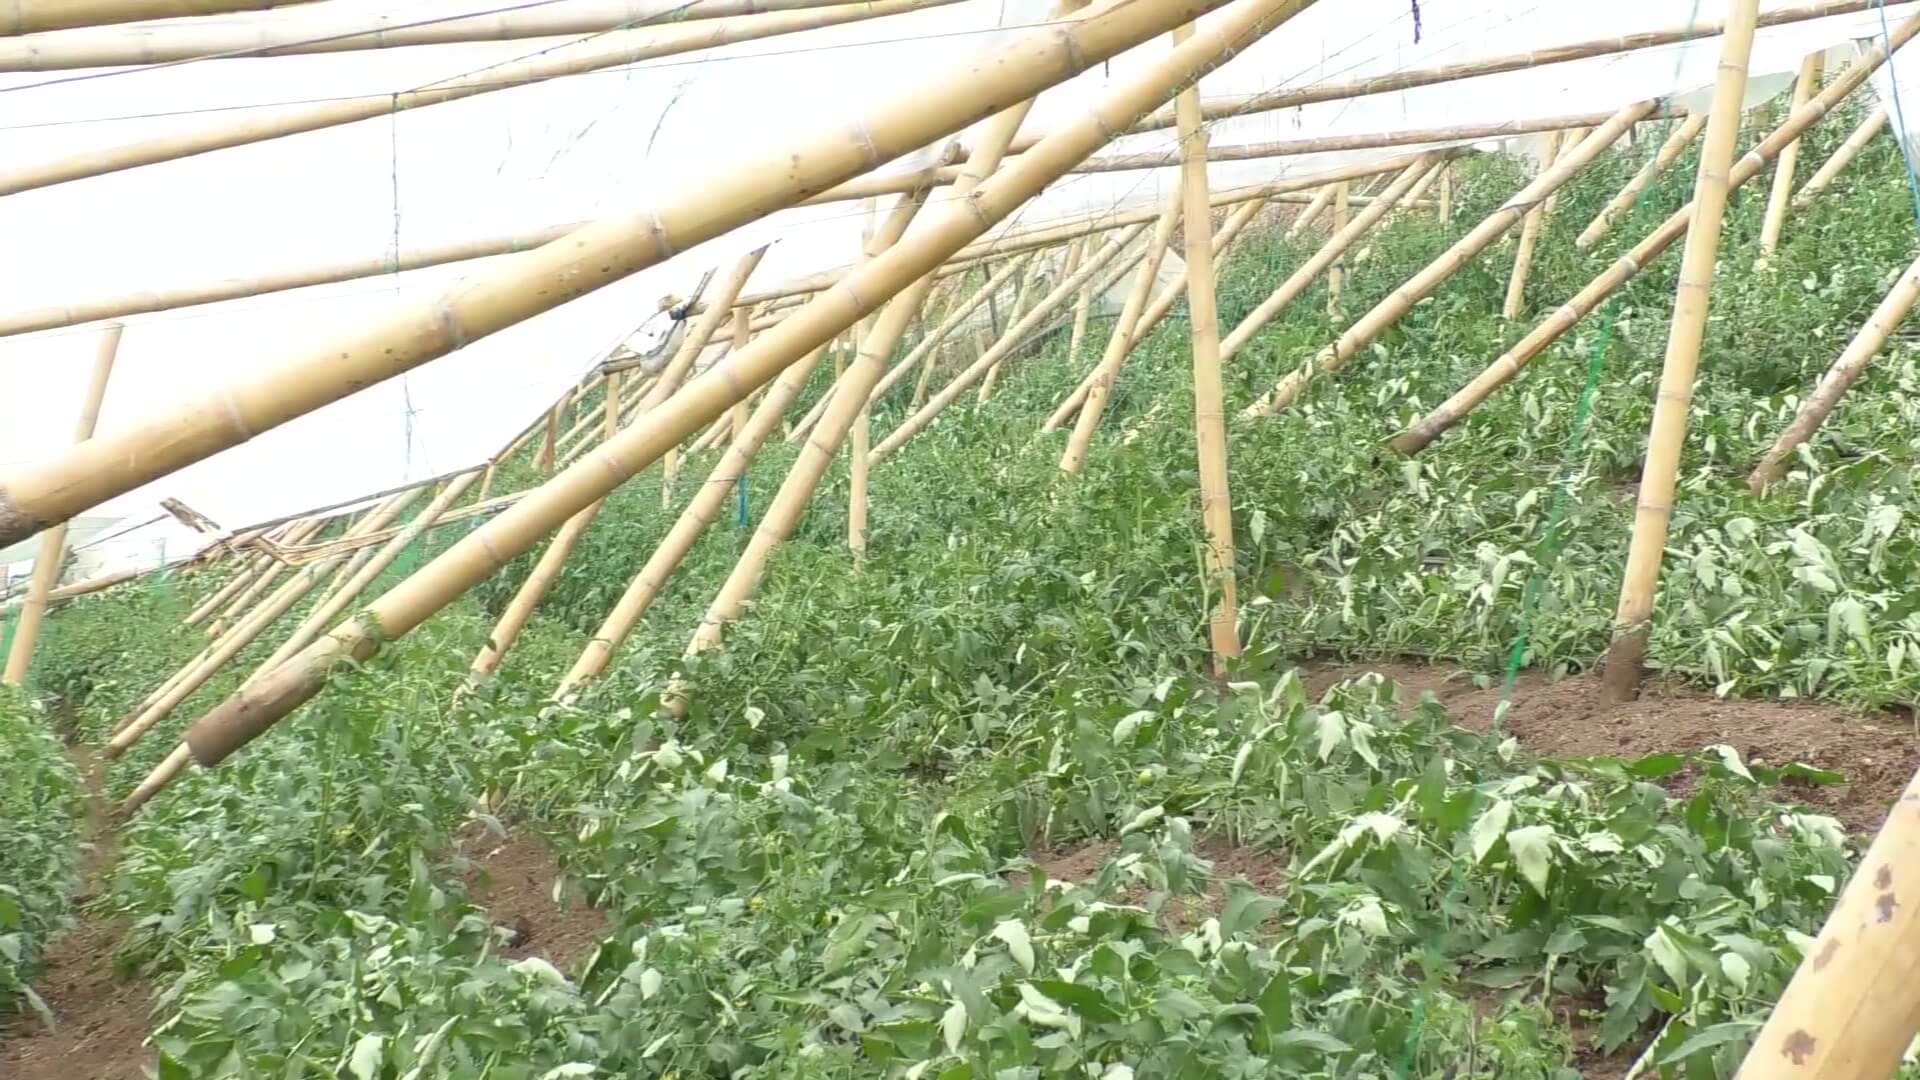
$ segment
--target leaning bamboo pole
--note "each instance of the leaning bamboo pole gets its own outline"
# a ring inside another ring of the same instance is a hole
[[[997,291],[1028,266],[1034,256],[1028,253],[1005,264],[954,309],[898,363],[893,366],[875,387],[869,402],[876,402],[917,366],[924,365],[923,372],[930,374],[935,350]],[[827,394],[823,396],[788,436],[788,443],[796,443],[810,431],[826,407]]]
[[[1914,777],[1896,801],[1813,942],[1804,949],[1803,959],[1752,1043],[1737,1074],[1740,1080],[1887,1080],[1898,1072],[1920,1025],[1920,906],[1913,901],[1916,867],[1920,867],[1920,776]]]
[[[1656,586],[1673,508],[1680,454],[1683,446],[1707,312],[1747,79],[1759,0],[1734,0],[1722,49],[1677,288],[1674,309],[1636,505],[1634,525],[1611,644],[1604,662],[1601,693],[1608,701],[1625,701],[1638,694]]]
[[[1066,357],[1069,365],[1077,363],[1081,345],[1084,339],[1090,315],[1094,293],[1091,283],[1083,287],[1076,298]],[[925,398],[924,392],[917,391],[915,404],[916,408]],[[1083,245],[1090,244],[1090,240],[1082,240]]]
[[[1784,148],[1775,161],[1773,180],[1759,238],[1759,250],[1762,258],[1770,256],[1777,250],[1793,188],[1801,142],[1797,139]],[[1802,107],[1818,92],[1822,70],[1823,52],[1817,51],[1805,57],[1798,73],[1791,98],[1790,113]]]
[[[1295,218],[1287,230],[1286,236],[1290,238],[1297,236],[1312,225],[1333,200],[1338,184],[1330,184],[1321,188],[1307,205]]]
[[[1430,264],[1392,292],[1350,328],[1337,341],[1282,379],[1271,393],[1248,408],[1245,415],[1276,412],[1290,404],[1317,373],[1337,370],[1381,333],[1507,231],[1532,208],[1583,169],[1626,130],[1655,111],[1657,102],[1647,101],[1625,106],[1547,170],[1541,173]]]
[[[193,609],[183,621],[183,625],[196,626],[212,614],[214,610],[230,600],[246,587],[271,560],[265,553],[254,553],[227,581]]]
[[[1548,143],[1552,153],[1556,156],[1575,145],[1589,133],[1588,127],[1575,127],[1559,133],[1559,138]],[[1550,218],[1554,214],[1560,192],[1549,195],[1543,206],[1544,216]],[[1629,128],[1628,135],[1630,139],[1635,128]]]
[[[1683,122],[1676,124],[1656,153],[1593,219],[1576,239],[1575,247],[1583,251],[1592,248],[1638,201],[1641,194],[1704,130],[1707,120],[1706,114],[1698,111],[1689,114]]]
[[[308,3],[313,0],[12,0],[0,13],[0,35],[13,36],[60,30],[164,19],[258,10]]]
[[[1539,234],[1553,199],[1551,194],[1548,199],[1534,206],[1525,214],[1501,314],[1506,320],[1511,321],[1518,318],[1523,306],[1525,286]],[[1541,161],[1541,171],[1550,169],[1569,133],[1547,134]]]
[[[1906,270],[1800,406],[1794,418],[1763,455],[1748,477],[1749,489],[1760,495],[1785,473],[1790,457],[1821,425],[1920,298],[1920,259]]]
[[[297,569],[291,565],[276,559],[268,563],[265,572],[231,601],[205,628],[206,637],[218,640],[233,625],[233,621],[252,608],[256,601],[273,586],[282,573]],[[315,519],[296,533],[290,530],[288,535],[290,542],[302,542],[322,531],[327,523],[324,519]]]
[[[868,313],[881,298],[918,280],[1112,137],[1111,133],[1259,34],[1311,4],[1312,0],[1241,0],[1208,23],[1203,33],[1101,97],[1087,114],[982,184],[969,199],[938,205],[911,235],[691,385],[642,425],[637,424],[467,537],[249,690],[218,706],[188,729],[186,740],[201,765],[220,762],[320,691],[329,673],[344,661],[369,659],[384,641],[404,635],[533,543],[566,516],[604,494],[743,396]],[[1206,1],[1144,0],[1099,10],[1037,36],[1024,34],[984,58],[1006,79],[1000,88],[1022,100],[1119,50],[1196,18]],[[966,110],[980,107],[978,87],[963,77],[933,88],[954,93],[950,104]],[[918,87],[898,100],[921,103],[936,96]],[[867,126],[868,142],[886,130]]]
[[[1377,200],[1325,241],[1317,252],[1293,271],[1269,297],[1242,318],[1221,344],[1222,360],[1231,359],[1259,331],[1305,290],[1345,251],[1371,230],[1417,182],[1421,175],[1446,166],[1448,158],[1444,155],[1432,155],[1409,166]]]
[[[865,556],[868,515],[869,462],[871,397],[861,402],[850,431],[849,458],[848,545],[854,571],[859,572]],[[863,255],[868,262],[899,240],[925,203],[929,191],[923,189],[918,192],[901,196],[888,216],[868,239]],[[858,324],[863,336],[871,334],[875,320],[870,318]],[[744,420],[733,432],[736,441],[744,430]],[[917,320],[922,302],[912,316]],[[894,349],[890,344],[887,359]]]
[[[1516,378],[1524,367],[1686,233],[1693,211],[1692,202],[1675,212],[1568,301],[1495,360],[1474,379],[1388,444],[1403,454],[1418,453],[1504,385]],[[1895,27],[1889,38],[1873,46],[1821,93],[1793,114],[1734,165],[1729,175],[1729,186],[1737,188],[1757,176],[1783,147],[1814,125],[1888,59],[1889,49],[1898,50],[1920,32],[1919,14]]]
[[[746,428],[733,439],[725,453],[620,598],[556,688],[554,700],[567,701],[588,681],[602,673],[630,632],[651,605],[700,535],[718,516],[755,455],[770,436],[828,349],[823,344],[781,374],[750,417]]]
[[[1182,220],[1183,194],[1177,182],[1174,192],[1167,198],[1148,244],[1146,255],[1136,272],[1135,279],[1111,330],[1108,345],[1095,369],[1084,400],[1075,419],[1075,424],[1059,462],[1059,469],[1076,476],[1084,466],[1093,434],[1103,413],[1114,382],[1133,344],[1133,330],[1153,288],[1174,228]],[[1189,225],[1192,230],[1205,232],[1206,222]]]
[[[25,603],[20,608],[4,667],[0,674],[0,685],[20,686],[24,683],[52,591],[65,563],[67,527],[62,523],[45,530],[37,551]],[[75,442],[83,442],[93,435],[124,328],[116,322],[104,328],[91,377],[75,427]]]
[[[1798,209],[1809,205],[1813,198],[1828,188],[1839,174],[1872,140],[1888,124],[1889,114],[1886,105],[1877,105],[1869,113],[1867,117],[1794,196],[1791,204]]]
[[[1013,303],[1009,311],[1009,319],[1018,320],[1028,309],[1028,301],[1032,288],[1039,279],[1040,271],[1036,268],[1023,276],[1016,291]],[[983,404],[990,398],[999,373],[1003,365],[999,360],[986,369],[985,375],[980,381],[977,396],[977,402]],[[1010,325],[1007,333],[1011,333],[1017,322]],[[1005,358],[1004,352],[1001,359]]]
[[[252,110],[242,119],[221,119],[202,128],[0,169],[1,196],[384,116],[563,77],[742,42],[924,9],[957,0],[870,0],[864,3],[795,11],[785,11],[606,33],[584,48],[549,51],[408,90],[290,106],[271,111]]]
[[[1209,590],[1216,596],[1209,621],[1215,678],[1225,680],[1229,660],[1241,656],[1231,503],[1229,490],[1224,396],[1217,311],[1213,239],[1205,227],[1208,217],[1207,132],[1200,119],[1200,96],[1197,85],[1182,91],[1176,100],[1182,154],[1185,278],[1188,307],[1195,402],[1194,423],[1201,513],[1208,540],[1203,561]],[[1346,183],[1336,196],[1336,219],[1344,219]],[[1188,39],[1194,30],[1190,25],[1174,32],[1175,43]]]
[[[1349,183],[1343,182],[1335,185],[1329,209],[1329,227],[1336,235],[1346,227],[1350,220],[1350,196]],[[1331,318],[1340,312],[1340,299],[1344,283],[1344,259],[1337,255],[1327,270],[1327,313]]]

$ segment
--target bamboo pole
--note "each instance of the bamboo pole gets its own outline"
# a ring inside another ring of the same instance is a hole
[[[1777,249],[1794,183],[1801,142],[1796,140],[1784,148],[1776,159],[1773,181],[1759,239],[1759,250],[1762,258],[1771,256]],[[1823,52],[1816,51],[1803,59],[1792,94],[1790,112],[1803,106],[1818,92],[1822,69]]]
[[[1575,247],[1583,251],[1591,248],[1636,204],[1642,191],[1683,153],[1706,127],[1706,113],[1693,112],[1682,122],[1675,126],[1652,159],[1642,166],[1622,189],[1596,216],[1576,239]]]
[[[1418,453],[1500,388],[1518,376],[1520,370],[1686,233],[1694,210],[1691,202],[1674,213],[1567,302],[1483,370],[1481,374],[1413,426],[1390,440],[1390,446],[1404,454]],[[1895,26],[1889,39],[1871,47],[1860,59],[1804,107],[1797,111],[1737,162],[1728,176],[1730,185],[1735,189],[1756,177],[1783,147],[1816,123],[1887,60],[1889,43],[1895,51],[1920,33],[1920,15]]]
[[[233,624],[233,620],[252,608],[258,599],[272,586],[282,573],[295,569],[288,564],[275,560],[269,564],[266,571],[248,588],[235,597],[205,629],[206,636],[216,640],[222,637]],[[316,519],[297,534],[299,543],[320,532],[326,524],[325,519]],[[288,537],[292,538],[297,535],[290,531]]]
[[[1441,165],[1436,210],[1438,220],[1443,227],[1451,225],[1453,213],[1453,168],[1451,162]]]
[[[1380,198],[1327,240],[1316,253],[1285,279],[1269,297],[1247,314],[1221,344],[1222,361],[1232,358],[1261,329],[1298,296],[1345,251],[1371,230],[1395,206],[1396,198],[1409,192],[1421,175],[1446,166],[1447,158],[1443,155],[1432,155],[1409,166],[1388,188]]]
[[[1575,127],[1559,133],[1559,137],[1550,141],[1548,145],[1552,153],[1557,156],[1574,146],[1589,133],[1589,127]],[[1555,192],[1549,196],[1543,205],[1544,217],[1551,217],[1555,210],[1560,192]],[[1629,128],[1627,134],[1629,141],[1635,128]]]
[[[849,471],[848,544],[854,572],[858,573],[865,556],[868,509],[870,422],[871,397],[861,402],[850,430]],[[928,190],[922,189],[915,193],[901,196],[887,218],[869,238],[863,254],[866,261],[877,257],[901,238],[926,201]],[[859,323],[863,337],[871,334],[876,321],[870,318]],[[891,357],[897,338],[881,362]],[[734,431],[736,441],[744,429],[743,424]],[[923,303],[915,308],[912,318],[918,318]],[[975,185],[969,182],[966,186],[969,190]]]
[[[153,20],[259,10],[311,2],[307,0],[12,0],[0,13],[0,35],[13,36],[50,31]]]
[[[1197,85],[1182,91],[1176,100],[1182,155],[1182,179],[1185,263],[1195,401],[1195,432],[1201,511],[1208,538],[1204,561],[1209,587],[1217,594],[1209,624],[1214,677],[1225,680],[1229,660],[1241,655],[1225,424],[1225,413],[1214,265],[1214,240],[1204,226],[1208,219],[1207,132],[1200,119],[1200,96]],[[1346,183],[1336,196],[1336,219],[1344,222]],[[1176,45],[1192,35],[1191,24],[1174,32]]]
[[[1809,205],[1814,197],[1828,188],[1839,174],[1871,141],[1888,124],[1889,114],[1886,106],[1877,104],[1867,117],[1808,181],[1794,197],[1792,205],[1798,209]]]
[[[1028,310],[1027,303],[1031,289],[1036,283],[1040,272],[1036,269],[1023,275],[1015,294],[1014,301],[1010,309],[1009,319],[1017,320]],[[999,360],[989,366],[980,382],[976,403],[983,404],[989,400],[1002,364]],[[1018,325],[1017,321],[1009,327],[1008,333],[1012,332],[1013,325]],[[1005,358],[1004,352],[1001,359]]]
[[[1567,154],[1535,178],[1434,261],[1386,297],[1328,347],[1279,382],[1272,393],[1245,410],[1247,415],[1278,411],[1292,402],[1317,372],[1337,370],[1382,332],[1513,226],[1525,213],[1567,182],[1631,126],[1654,112],[1657,103],[1649,101],[1625,106]]]
[[[892,454],[907,440],[922,430],[970,386],[1017,347],[1055,311],[1097,275],[1146,228],[1142,223],[1109,240],[1070,277],[1060,282],[1036,303],[1028,313],[1009,327],[994,344],[983,349],[978,358],[892,431],[872,450],[871,459],[876,464]]]
[[[4,669],[0,674],[0,685],[21,686],[25,681],[49,599],[65,563],[67,527],[63,522],[46,530],[39,544],[25,602],[20,608]],[[104,328],[91,377],[75,427],[75,442],[83,442],[93,435],[124,328],[116,323]]]
[[[717,517],[756,454],[769,437],[816,367],[828,346],[821,345],[796,364],[782,372],[726,452],[621,597],[555,690],[554,700],[569,701],[584,684],[602,673],[630,632],[651,605],[700,535]]]
[[[1146,255],[1140,264],[1133,284],[1111,331],[1108,344],[1091,378],[1087,393],[1075,419],[1075,425],[1059,462],[1060,470],[1076,476],[1084,466],[1093,433],[1104,411],[1113,383],[1133,344],[1133,329],[1154,285],[1174,228],[1180,222],[1183,203],[1182,191],[1176,183],[1176,189],[1165,203],[1148,244]],[[1202,232],[1207,225],[1198,222],[1192,228]]]
[[[704,376],[641,425],[636,425],[462,540],[369,606],[368,610],[303,651],[251,690],[216,707],[188,729],[186,740],[202,765],[220,762],[318,692],[338,663],[374,656],[383,640],[402,636],[534,542],[557,522],[656,460],[665,448],[721,414],[730,404],[859,319],[881,298],[929,275],[954,252],[1059,177],[1117,130],[1230,53],[1310,4],[1312,0],[1258,0],[1224,9],[1197,37],[1103,95],[1089,112],[985,182],[968,198],[934,206],[911,235]],[[1051,49],[1000,48],[986,58],[1027,97],[1114,52],[1198,16],[1189,5],[1160,0],[1097,10],[1071,23],[1046,28],[1044,41],[1073,50],[1076,60],[1050,65]],[[942,85],[962,108],[979,106],[976,96]],[[919,101],[927,92],[919,87],[906,100]]]
[[[1336,235],[1349,224],[1349,183],[1342,182],[1334,186],[1334,191],[1330,206],[1330,228]],[[1337,254],[1327,270],[1328,293],[1326,306],[1328,315],[1332,317],[1339,313],[1341,292],[1344,281],[1344,259]]]
[[[1297,236],[1312,225],[1315,220],[1323,213],[1333,199],[1339,184],[1330,184],[1319,189],[1304,209],[1298,214],[1290,225],[1286,233],[1289,238]]]
[[[1896,1074],[1920,1024],[1920,905],[1913,901],[1915,869],[1920,860],[1920,782],[1918,775],[1906,788],[1864,854],[1819,933],[1757,1035],[1736,1075],[1742,1080],[1886,1080]]]
[[[1523,307],[1525,285],[1539,233],[1553,198],[1549,198],[1531,209],[1525,215],[1503,306],[1503,318],[1509,321],[1518,318]],[[1547,135],[1541,166],[1543,172],[1551,168],[1561,149],[1562,134]]]
[[[922,366],[923,375],[931,375],[934,351],[970,316],[986,303],[987,299],[1028,266],[1035,255],[1028,253],[1005,264],[947,316],[898,363],[893,366],[875,387],[869,403],[876,402],[917,366]],[[795,428],[786,441],[796,443],[810,431],[826,408],[827,394],[823,396]]]
[[[256,553],[249,558],[221,587],[213,592],[183,620],[184,625],[196,626],[212,614],[213,610],[229,600],[245,587],[270,560],[267,555]]]
[[[1601,692],[1608,701],[1625,701],[1637,695],[1656,585],[1674,501],[1680,453],[1683,445],[1705,323],[1747,78],[1759,0],[1734,0],[1722,48],[1712,108],[1706,131],[1668,341],[1636,506],[1635,521],[1612,641],[1604,663]]]
[[[1074,312],[1067,353],[1067,363],[1072,364],[1077,363],[1089,320],[1094,293],[1091,281],[1083,287],[1076,298]],[[916,408],[924,399],[924,393],[916,391]]]
[[[585,47],[542,52],[465,75],[398,92],[337,99],[270,110],[249,110],[242,119],[223,118],[202,128],[0,169],[1,196],[383,116],[573,75],[742,42],[924,9],[957,0],[871,0],[863,3],[608,32]]]
[[[547,414],[542,442],[536,458],[536,468],[545,475],[552,476],[556,465],[556,439],[559,417],[563,406],[557,403]]]
[[[1757,496],[1784,474],[1793,452],[1813,435],[1920,298],[1920,259],[1906,270],[1800,406],[1794,418],[1764,454],[1747,479],[1750,488]]]

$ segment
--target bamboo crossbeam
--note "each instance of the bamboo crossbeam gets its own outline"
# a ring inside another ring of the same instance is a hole
[[[1770,256],[1777,250],[1793,188],[1801,142],[1797,139],[1784,148],[1774,163],[1774,174],[1759,240],[1759,250],[1762,258]],[[1804,58],[1793,89],[1790,111],[1799,109],[1818,92],[1824,53],[1817,51]]]
[[[758,386],[870,312],[882,297],[927,274],[1112,137],[1110,133],[1166,98],[1233,48],[1308,5],[1312,0],[1257,0],[1228,7],[1195,39],[1100,98],[1087,115],[994,176],[961,203],[932,206],[909,237],[697,380],[641,424],[632,426],[370,604],[365,612],[302,652],[252,689],[218,706],[189,728],[186,740],[202,765],[220,762],[318,692],[341,661],[372,657],[386,640],[405,635],[579,509],[633,475]],[[966,124],[989,98],[974,71],[992,69],[999,100],[1022,100],[1119,51],[1200,16],[1211,0],[1139,0],[1093,11],[1063,26],[1021,33],[950,77],[906,89],[887,100],[918,124],[884,112],[862,127],[861,160],[869,160],[906,126],[919,146]],[[769,168],[787,175],[808,173],[809,155]],[[749,178],[736,172],[722,183],[743,183]]]
[[[406,14],[384,15],[351,12],[336,16],[326,7],[268,19],[70,30],[0,42],[0,72],[45,71],[160,64],[211,57],[299,55],[426,45],[599,34],[660,23],[712,19],[840,4],[847,0],[590,0],[576,0],[566,4],[518,4],[501,11],[456,18],[419,19]],[[238,0],[217,5],[221,10],[240,11],[277,7],[310,0]],[[214,7],[194,0],[172,0],[171,8]],[[71,0],[38,0],[49,8],[75,6]]]
[[[0,8],[0,35],[13,36],[68,29],[266,9],[308,3],[313,0],[13,0],[4,8]]]
[[[1516,378],[1523,368],[1685,234],[1693,212],[1693,203],[1683,206],[1492,363],[1464,387],[1388,444],[1407,455],[1418,453],[1504,385]],[[1890,49],[1898,50],[1920,32],[1920,14],[1896,26],[1887,40],[1875,44],[1820,94],[1796,111],[1732,167],[1728,184],[1736,189],[1758,175],[1780,150],[1829,113],[1833,107],[1861,85],[1872,72],[1885,63]]]
[[[1857,128],[1815,173],[1794,197],[1792,206],[1799,208],[1809,205],[1814,197],[1828,188],[1839,174],[1887,125],[1890,113],[1885,105],[1877,105]]]
[[[1587,138],[1539,175],[1429,265],[1393,291],[1349,329],[1334,343],[1282,379],[1271,393],[1246,409],[1246,416],[1277,411],[1291,403],[1317,373],[1335,371],[1444,282],[1515,225],[1527,211],[1560,188],[1633,125],[1656,111],[1657,102],[1647,101],[1626,106],[1594,130]]]
[[[3,670],[0,674],[0,685],[20,686],[24,683],[52,591],[65,564],[67,527],[63,522],[46,530],[38,547],[25,601],[20,608]],[[74,440],[82,443],[93,435],[123,332],[119,323],[104,328],[91,377],[76,424]]]
[[[1575,248],[1585,251],[1591,248],[1636,204],[1642,191],[1668,167],[1704,130],[1707,120],[1706,113],[1694,112],[1673,129],[1656,153],[1595,217],[1576,239]]]
[[[1740,124],[1740,110],[1746,90],[1758,0],[1733,0],[1722,48],[1708,126],[1704,136],[1691,215],[1636,505],[1634,523],[1611,642],[1602,667],[1601,695],[1605,701],[1618,702],[1637,697],[1658,577],[1676,494],[1679,459],[1683,447],[1706,320]]]
[[[1523,307],[1525,286],[1540,231],[1554,201],[1551,194],[1548,199],[1529,210],[1523,219],[1521,231],[1503,305],[1503,318],[1510,321],[1518,318]],[[1570,132],[1548,135],[1546,150],[1542,159],[1542,170],[1549,169],[1561,151],[1563,141],[1570,148],[1578,143],[1566,142]]]
[[[1794,451],[1811,437],[1920,299],[1920,259],[1905,271],[1797,410],[1795,417],[1763,455],[1748,477],[1749,489],[1760,495],[1784,474]]]

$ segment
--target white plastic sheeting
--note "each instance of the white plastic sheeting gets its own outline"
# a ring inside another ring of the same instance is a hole
[[[0,229],[11,255],[0,267],[0,303],[12,309],[292,264],[368,256],[626,211],[914,88],[929,73],[1046,16],[1041,0],[969,0],[947,7],[643,63],[0,198]],[[676,293],[755,246],[774,243],[748,288],[851,262],[859,242],[862,205],[849,202],[786,211],[321,410],[92,510],[92,515],[143,521],[170,495],[232,528],[482,461]],[[560,45],[538,40],[180,64],[147,70],[12,75],[0,80],[0,160],[18,164],[253,115],[278,103],[398,91]],[[1203,95],[1233,95],[1370,76],[1725,17],[1726,1],[1323,0],[1204,79]],[[103,432],[308,350],[343,327],[440,292],[489,263],[474,262],[130,319],[99,425]],[[1211,125],[1214,146],[1601,112],[1654,96],[1696,94],[1711,81],[1720,38],[1223,121]],[[0,340],[0,473],[67,440],[92,359],[97,328],[81,327]],[[1176,173],[1171,129],[1121,139],[1109,152],[1166,152],[1169,168],[1067,176],[1018,214],[1013,226],[1167,198]],[[1751,103],[1786,89],[1805,53],[1881,35],[1882,14],[1872,11],[1762,30],[1754,52]],[[1043,131],[1078,116],[1089,101],[1169,47],[1155,41],[1042,96],[1024,130]],[[1212,182],[1220,188],[1318,171],[1348,160],[1410,153],[1406,148],[1216,164]],[[115,541],[127,560],[183,555],[196,541],[172,519]],[[488,9],[486,0],[411,3],[328,0],[328,10],[427,14]],[[1884,13],[1889,25],[1915,10],[1909,2]]]

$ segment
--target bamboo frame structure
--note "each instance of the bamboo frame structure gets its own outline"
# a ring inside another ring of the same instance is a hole
[[[1226,9],[1193,39],[1100,98],[1086,115],[987,180],[968,199],[936,207],[907,238],[692,384],[642,425],[635,425],[470,535],[371,604],[365,612],[299,654],[252,689],[230,699],[193,723],[186,740],[203,766],[221,761],[321,690],[328,673],[342,660],[374,656],[383,640],[404,635],[571,514],[646,466],[673,444],[867,313],[885,296],[930,273],[967,242],[1016,208],[1138,116],[1220,61],[1226,54],[1308,6],[1312,0],[1259,0]],[[1116,51],[1196,18],[1206,3],[1142,0],[1046,29],[1043,40],[1024,33],[986,57],[1019,101]],[[962,90],[940,108],[978,109],[979,95]],[[920,89],[903,100],[923,105],[929,96]],[[882,139],[887,129],[867,126],[869,140]]]
[[[1707,115],[1702,112],[1693,112],[1683,121],[1675,126],[1654,155],[1594,218],[1575,240],[1576,249],[1584,251],[1590,249],[1636,204],[1642,191],[1685,151],[1706,127]]]
[[[1031,252],[1009,262],[989,277],[987,281],[952,311],[898,363],[891,368],[876,386],[869,400],[875,403],[917,366],[924,364],[923,375],[931,372],[933,355],[944,341],[1010,279],[1024,270],[1034,257]],[[823,395],[787,438],[788,443],[796,443],[811,430],[825,410],[828,395]]]
[[[1287,237],[1294,237],[1310,227],[1331,202],[1337,184],[1329,184],[1317,191],[1312,199],[1293,221],[1286,232]]]
[[[1749,475],[1748,485],[1755,494],[1761,494],[1784,474],[1793,452],[1811,437],[1920,299],[1920,260],[1916,260],[1901,276],[1802,403],[1794,418],[1769,447]]]
[[[1028,301],[1031,289],[1039,279],[1038,269],[1033,269],[1022,276],[1009,311],[1009,318],[1016,321],[1009,326],[1008,334],[1028,310]],[[980,382],[976,402],[983,404],[989,400],[1002,364],[999,360],[988,366]]]
[[[286,107],[268,114],[219,121],[199,129],[0,169],[1,196],[393,114],[569,76],[746,41],[887,16],[957,2],[953,0],[870,0],[861,3],[608,32],[584,48],[547,52],[409,90]]]
[[[1777,250],[1793,188],[1801,142],[1796,139],[1785,147],[1776,159],[1773,180],[1759,238],[1759,250],[1762,258],[1770,256]],[[1816,51],[1803,59],[1793,90],[1789,112],[1797,110],[1806,104],[1819,89],[1824,52]]]
[[[1301,367],[1286,375],[1269,395],[1255,402],[1242,414],[1249,416],[1278,411],[1292,402],[1317,372],[1338,370],[1343,364],[1518,222],[1524,214],[1572,178],[1633,125],[1654,112],[1658,103],[1647,101],[1625,106],[1551,167],[1541,173],[1429,265],[1393,291],[1330,345]]]
[[[1589,129],[1585,127],[1575,127],[1559,133],[1559,138],[1550,142],[1549,147],[1556,157],[1576,144],[1588,134]],[[1543,206],[1543,217],[1550,218],[1555,211],[1560,192],[1549,195]],[[1631,144],[1631,138],[1636,128],[1629,128],[1626,136]]]
[[[1554,201],[1551,194],[1547,199],[1529,210],[1523,220],[1513,265],[1504,299],[1502,317],[1509,321],[1517,319],[1523,307],[1525,286],[1540,231]],[[1561,151],[1562,145],[1573,135],[1571,131],[1547,136],[1541,166],[1542,170],[1550,169]],[[1568,142],[1569,148],[1577,143]]]
[[[1796,209],[1811,204],[1812,199],[1828,188],[1839,174],[1887,125],[1890,113],[1885,105],[1876,105],[1858,127],[1814,174],[1793,198],[1792,204]]]
[[[20,686],[24,684],[52,590],[57,582],[65,563],[67,528],[63,522],[46,530],[39,543],[24,605],[20,607],[14,632],[0,677],[0,685]],[[83,442],[93,435],[124,330],[123,326],[115,322],[103,329],[92,373],[75,426],[75,442]]]
[[[308,3],[313,0],[12,0],[5,10],[0,12],[0,35],[13,36],[50,31],[153,20],[259,10]]]
[[[1495,360],[1474,379],[1408,429],[1390,440],[1389,445],[1402,454],[1417,454],[1498,389],[1517,377],[1521,369],[1686,233],[1693,211],[1692,202],[1675,212],[1568,301]],[[1728,176],[1730,187],[1737,188],[1757,176],[1782,148],[1829,113],[1832,108],[1861,85],[1891,54],[1920,34],[1920,14],[1897,25],[1886,40],[1877,43],[1811,101],[1796,111],[1734,165]]]
[[[1329,228],[1336,234],[1344,230],[1350,220],[1350,184],[1344,181],[1334,185],[1333,195],[1329,205]],[[1337,315],[1340,309],[1340,299],[1344,281],[1344,259],[1339,254],[1327,268],[1327,301],[1326,308],[1329,316]]]
[[[1747,80],[1759,0],[1734,0],[1722,48],[1713,100],[1704,141],[1673,314],[1635,510],[1635,521],[1611,644],[1603,664],[1602,695],[1609,701],[1626,701],[1637,695],[1658,577],[1676,493],[1679,458],[1683,445],[1707,313]]]

